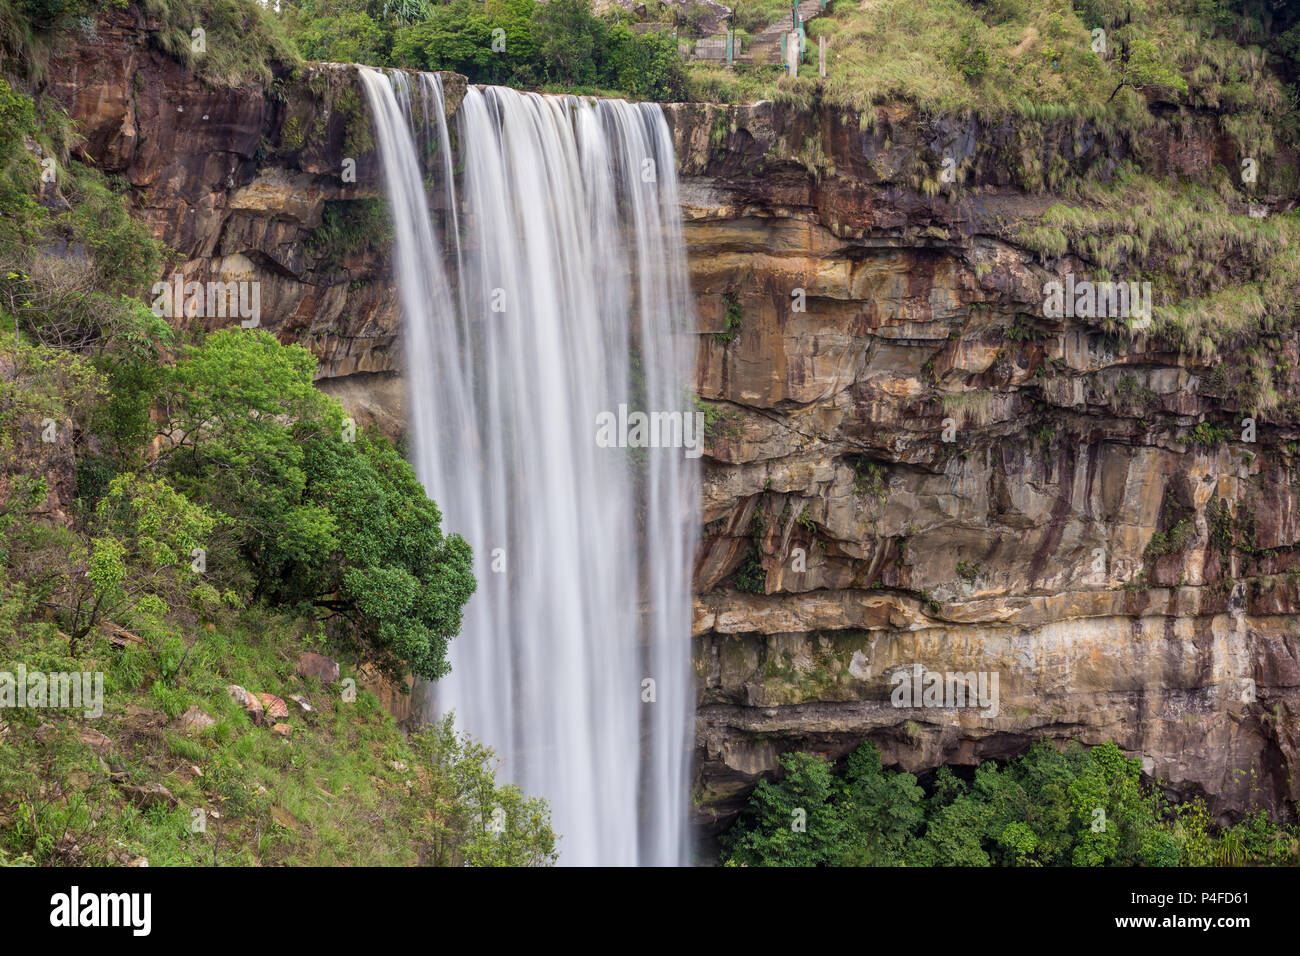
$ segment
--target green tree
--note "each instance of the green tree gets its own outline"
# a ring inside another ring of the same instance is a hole
[[[1188,91],[1187,82],[1172,64],[1168,63],[1155,43],[1135,31],[1133,27],[1127,25],[1115,35],[1120,47],[1120,79],[1107,101],[1112,100],[1125,87],[1141,90],[1152,87],[1165,89],[1186,95]]]
[[[175,490],[165,480],[128,473],[114,477],[105,496],[99,501],[94,518],[58,556],[57,577],[61,585],[46,604],[55,611],[68,635],[70,649],[74,654],[80,642],[103,620],[118,618],[128,621],[138,608],[167,610],[184,602],[194,583],[191,564],[193,551],[203,545],[217,523],[216,517]]]
[[[285,600],[308,599],[325,612],[339,639],[365,654],[390,675],[399,676],[408,670],[425,679],[438,679],[450,671],[445,659],[448,641],[459,631],[463,606],[475,590],[471,549],[460,535],[442,535],[440,510],[426,496],[412,468],[385,439],[363,434],[353,443],[320,436],[306,444],[306,503],[329,517],[331,540],[325,551],[297,555],[281,580],[292,587]]]
[[[273,584],[287,561],[329,550],[333,528],[326,513],[302,500],[307,478],[303,466],[306,441],[323,434],[341,435],[343,414],[340,407],[312,386],[316,360],[300,346],[283,346],[267,331],[222,330],[209,335],[201,345],[189,347],[164,386],[164,446],[160,459],[179,490],[226,515],[238,545],[258,576],[259,594]]]
[[[1106,742],[1091,749],[1080,773],[1069,786],[1069,794],[1080,835],[1072,854],[1074,865],[1091,866],[1117,863],[1134,864],[1141,861],[1141,847],[1147,829],[1153,821],[1151,809],[1140,788],[1141,762],[1126,757],[1113,742]]]
[[[208,568],[218,577],[244,561],[253,573],[254,596],[315,611],[338,642],[395,678],[409,672],[430,680],[447,674],[446,643],[459,631],[462,609],[474,589],[469,545],[458,535],[442,536],[440,511],[427,497],[412,469],[385,438],[363,435],[352,441],[340,404],[314,388],[316,360],[300,346],[283,346],[265,331],[221,330],[188,350],[172,373],[164,391],[168,420],[163,430],[167,445],[159,459],[179,489],[220,516],[231,543],[229,551],[217,546]]]
[[[550,824],[549,808],[540,798],[527,798],[513,785],[497,786],[493,768],[494,751],[455,731],[451,713],[440,721],[423,728],[410,736],[411,749],[426,761],[431,774],[432,799],[422,794],[415,836],[422,847],[422,863],[439,866],[548,866],[557,859],[556,838]]]
[[[723,840],[724,861],[730,865],[765,866],[806,866],[829,865],[839,860],[845,827],[841,814],[832,801],[838,788],[832,777],[829,764],[820,756],[793,752],[780,758],[784,774],[780,781],[760,781],[751,797],[748,810]]]
[[[542,69],[549,80],[572,85],[584,86],[592,84],[597,78],[595,54],[603,48],[607,29],[606,25],[591,14],[587,0],[549,0],[536,5],[533,15],[535,35],[538,39],[538,50]]]
[[[685,76],[675,36],[668,32],[637,34],[625,23],[619,22],[609,28],[606,38],[606,50],[600,58],[602,85],[625,92],[632,97],[656,100],[671,100],[685,98]]]
[[[924,821],[924,792],[917,784],[915,776],[905,773],[885,773],[878,750],[868,742],[849,756],[845,776],[845,789],[840,803],[847,836],[838,862],[844,865],[896,865],[902,862],[908,844]]]

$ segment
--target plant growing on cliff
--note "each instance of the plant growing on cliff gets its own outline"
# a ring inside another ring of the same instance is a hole
[[[1213,446],[1223,444],[1232,440],[1234,434],[1230,427],[1222,423],[1212,422],[1201,422],[1193,426],[1188,435],[1188,439],[1195,444],[1203,446]]]
[[[388,249],[393,239],[392,224],[387,203],[382,197],[347,201],[327,201],[324,205],[321,225],[310,233],[306,241],[307,252],[318,258],[322,266],[327,269],[340,268],[349,257],[369,251],[381,253]]]
[[[750,549],[737,570],[733,580],[737,589],[743,592],[762,595],[766,593],[766,571],[763,566],[758,547],[755,543]]]
[[[1183,518],[1166,531],[1162,532],[1157,531],[1152,536],[1144,552],[1144,558],[1148,560],[1154,560],[1166,555],[1180,553],[1184,551],[1192,539],[1194,532],[1194,523],[1189,519]]]
[[[1187,82],[1161,55],[1156,45],[1147,38],[1133,32],[1126,36],[1121,33],[1116,35],[1121,45],[1119,81],[1108,100],[1112,100],[1126,86],[1139,91],[1153,87],[1184,94],[1188,92]]]
[[[738,292],[732,290],[723,294],[723,300],[726,306],[725,319],[725,331],[713,334],[714,340],[725,347],[733,341],[740,332],[743,326],[744,314],[743,308],[740,304]]]
[[[859,457],[854,462],[854,492],[859,496],[872,499],[882,505],[887,501],[888,495],[886,483],[887,466],[863,457]]]
[[[706,402],[697,395],[692,395],[691,399],[696,411],[704,415],[704,434],[707,441],[714,441],[720,438],[738,438],[741,433],[739,424],[741,417],[737,411]]]
[[[152,39],[166,52],[209,83],[233,87],[251,83],[270,85],[275,75],[297,67],[301,59],[280,17],[252,0],[139,0],[140,6],[157,26]],[[204,30],[201,41],[193,32],[196,28]]]

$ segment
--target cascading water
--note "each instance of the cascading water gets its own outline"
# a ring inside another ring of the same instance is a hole
[[[687,778],[693,698],[689,657],[690,583],[698,494],[697,452],[680,447],[601,447],[597,422],[626,410],[680,415],[687,444],[694,424],[692,317],[679,216],[674,156],[666,123],[658,106],[470,88],[455,117],[458,148],[452,156],[439,76],[363,71],[395,229],[395,271],[404,312],[412,452],[418,474],[443,512],[445,529],[463,534],[473,547],[478,588],[449,654],[453,672],[432,689],[439,711],[455,710],[459,726],[498,750],[506,778],[549,801],[565,864],[669,865],[687,862]],[[430,176],[439,226],[431,215],[424,176]]]

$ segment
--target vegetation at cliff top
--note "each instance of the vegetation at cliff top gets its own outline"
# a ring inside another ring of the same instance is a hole
[[[492,755],[443,724],[405,738],[367,691],[352,697],[293,672],[300,650],[339,654],[355,677],[440,676],[474,582],[467,543],[441,531],[441,515],[393,444],[378,434],[354,434],[338,403],[314,388],[315,359],[263,331],[176,329],[139,298],[162,271],[167,251],[129,214],[119,185],[70,159],[67,119],[0,81],[0,490],[0,670],[103,674],[104,715],[88,719],[77,709],[5,708],[0,723],[0,863],[113,863],[144,856],[152,863],[550,863],[556,852],[546,806],[494,781]],[[312,710],[295,709],[279,731],[251,717],[226,689],[234,683],[259,694],[300,695]],[[41,156],[56,160],[55,182],[43,182]],[[205,831],[192,830],[196,809],[208,814]]]
[[[671,32],[634,32],[629,15],[617,9],[594,17],[586,0],[402,0],[304,0],[275,11],[250,0],[139,0],[158,46],[214,84],[264,83],[310,59],[461,71],[473,80],[557,91],[619,94],[642,99],[689,99],[728,102],[774,99],[806,104],[819,100],[864,111],[883,102],[911,102],[933,115],[1019,115],[1092,120],[1108,128],[1141,129],[1152,121],[1154,108],[1177,103],[1231,113],[1245,138],[1294,137],[1293,106],[1300,41],[1298,12],[1279,0],[901,0],[840,1],[807,25],[810,38],[826,37],[830,45],[827,79],[817,79],[814,65],[798,78],[786,77],[781,67],[682,65]],[[0,31],[9,54],[40,63],[41,36],[61,26],[73,42],[93,42],[93,16],[108,6],[125,6],[127,0],[0,0]],[[767,2],[736,5],[741,31],[756,30],[787,9]],[[193,28],[205,30],[205,50],[195,52]],[[665,9],[645,13],[652,22],[672,19]]]
[[[760,781],[742,815],[721,840],[722,860],[726,865],[839,866],[1183,866],[1293,865],[1300,861],[1300,828],[1272,823],[1260,808],[1228,828],[1215,827],[1201,798],[1175,805],[1141,781],[1141,765],[1110,742],[1088,749],[1075,743],[1060,750],[1044,741],[1002,766],[990,760],[980,765],[969,784],[944,766],[926,791],[911,774],[883,769],[878,751],[868,742],[847,758],[840,776],[822,756],[793,752],[782,757],[783,776],[776,781]]]
[[[908,101],[935,115],[975,113],[987,117],[1015,114],[1096,120],[1110,127],[1140,128],[1151,122],[1150,100],[1219,109],[1263,123],[1279,123],[1294,96],[1269,68],[1270,62],[1294,83],[1300,35],[1294,11],[1269,0],[994,0],[982,4],[961,0],[837,0],[829,14],[808,22],[811,64],[795,79],[775,67],[741,67],[734,71],[694,64],[689,71],[691,98],[732,102],[759,99],[808,103],[815,99],[862,110],[883,102]],[[816,76],[816,38],[828,39],[828,74],[824,82]],[[1102,53],[1095,30],[1104,30],[1105,49]]]
[[[236,86],[256,82],[272,89],[306,59],[461,72],[475,83],[495,83],[561,92],[600,94],[655,100],[682,99],[685,77],[675,38],[667,32],[636,33],[619,10],[597,18],[586,0],[444,0],[403,0],[305,0],[276,9],[251,0],[137,0],[154,43],[198,76],[215,85]],[[41,80],[50,45],[62,30],[63,42],[96,43],[95,16],[109,7],[126,8],[129,0],[0,0],[0,40],[4,53],[22,63],[23,74]]]
[[[1122,165],[1111,184],[1072,183],[1069,202],[1059,203],[1019,229],[1016,240],[1049,261],[1072,255],[1086,265],[1088,275],[1098,280],[1150,281],[1153,289],[1153,333],[1209,368],[1226,361],[1235,406],[1262,414],[1280,409],[1287,414],[1300,413],[1300,403],[1277,381],[1267,357],[1280,349],[1280,337],[1294,325],[1300,293],[1300,217],[1294,212],[1259,220],[1231,209],[1230,203],[1241,205],[1241,195],[1220,167],[1211,186],[1158,180]],[[1269,171],[1273,190],[1294,190],[1286,170]],[[1096,320],[1100,329],[1118,335],[1125,320],[1111,317]]]
[[[301,62],[282,18],[253,0],[136,0],[154,43],[204,80],[217,85],[236,86],[252,83],[271,84],[275,76]],[[132,0],[0,0],[0,51],[13,61],[6,66],[34,80],[44,79],[51,46],[56,42],[93,45],[102,42],[96,32],[96,16],[109,9],[126,9]]]
[[[635,33],[618,10],[600,18],[592,14],[589,0],[459,0],[382,3],[377,0],[304,0],[293,16],[293,34],[303,55],[310,59],[351,59],[374,65],[460,72],[473,81],[556,91],[616,95],[655,100],[681,99],[683,92],[683,71],[675,40],[668,32]]]

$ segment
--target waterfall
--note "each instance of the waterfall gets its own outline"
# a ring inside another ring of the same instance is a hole
[[[598,424],[617,421],[622,436],[638,411],[656,416],[666,436],[676,415],[682,446],[693,432],[693,312],[687,282],[672,142],[658,106],[470,87],[454,118],[455,150],[436,73],[414,78],[362,68],[394,227],[394,270],[403,311],[412,461],[450,531],[461,532],[473,547],[478,588],[449,654],[453,672],[431,689],[437,711],[455,710],[459,726],[498,751],[504,777],[550,802],[563,864],[672,865],[688,862],[686,827],[693,692],[690,658],[690,577],[698,503],[698,448],[613,446],[598,439]]]

